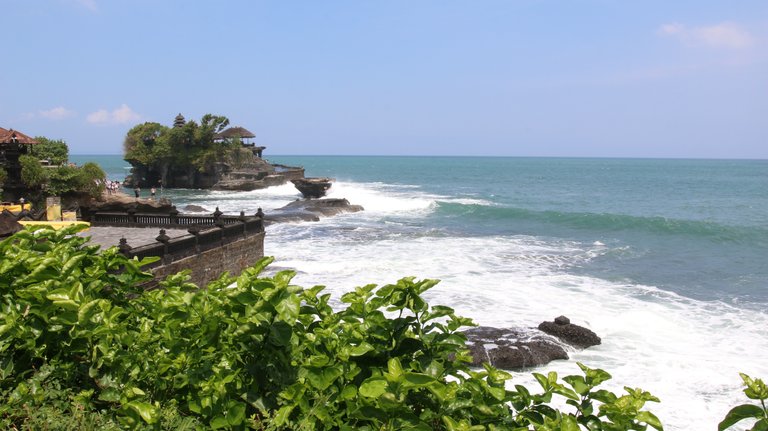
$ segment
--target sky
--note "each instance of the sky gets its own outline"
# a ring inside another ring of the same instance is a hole
[[[768,1],[762,0],[390,0],[386,1],[334,0],[235,0],[212,2],[173,0],[0,0],[3,28],[0,38],[0,127],[66,141],[72,154],[121,154],[126,131],[148,120],[170,126],[178,113],[198,122],[205,113],[223,115],[256,134],[255,143],[266,146],[265,155],[394,155],[728,158],[768,159]]]

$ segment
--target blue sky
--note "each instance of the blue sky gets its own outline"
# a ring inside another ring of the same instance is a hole
[[[222,114],[257,134],[256,143],[267,146],[266,155],[314,154],[750,158],[768,158],[768,4],[765,0],[693,1],[588,0],[252,1],[194,2],[186,0],[2,0],[3,34],[0,43],[4,64],[0,71],[0,127],[66,140],[72,154],[121,154],[125,132],[138,123],[151,120],[170,125],[178,113],[197,120],[206,113]]]

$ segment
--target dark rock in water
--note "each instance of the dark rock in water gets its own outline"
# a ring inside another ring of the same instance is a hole
[[[347,199],[324,199],[298,200],[265,215],[264,220],[266,224],[284,222],[307,221],[318,221],[320,216],[332,216],[342,213],[363,211],[363,207],[359,205],[351,205]]]
[[[469,349],[473,359],[472,366],[479,366],[483,363],[489,363],[497,368],[508,369],[516,369],[539,366],[560,359],[569,359],[565,349],[553,338],[534,330],[527,330],[507,329],[488,327],[476,327],[463,332],[468,336]]]
[[[305,198],[310,199],[323,197],[331,186],[333,181],[331,178],[320,177],[316,178],[305,178],[292,180],[292,182],[296,188],[300,191]]]
[[[23,229],[23,227],[17,220],[16,216],[11,213],[7,211],[3,211],[0,215],[0,237],[4,237],[9,236]]]
[[[188,204],[190,205],[186,205],[182,210],[184,212],[196,212],[208,213],[212,212],[208,210],[203,207],[196,205],[192,204]]]
[[[559,316],[554,322],[542,322],[538,327],[539,330],[556,337],[564,342],[579,348],[586,348],[592,346],[601,344],[601,339],[592,331],[586,328],[570,323],[569,319],[563,316]]]

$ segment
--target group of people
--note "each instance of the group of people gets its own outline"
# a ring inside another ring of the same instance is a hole
[[[121,187],[121,183],[118,181],[106,180],[105,187],[106,191],[108,195],[117,194],[119,193]]]
[[[137,185],[134,189],[135,198],[137,199],[140,198],[141,194],[141,190]],[[154,199],[156,195],[156,189],[155,187],[151,187],[150,191],[151,199]]]

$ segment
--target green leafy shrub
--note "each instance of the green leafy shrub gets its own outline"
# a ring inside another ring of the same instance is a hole
[[[272,259],[263,259],[236,278],[225,275],[202,289],[188,282],[186,273],[169,276],[157,290],[144,291],[140,285],[152,276],[140,270],[148,261],[128,260],[113,248],[102,252],[74,234],[77,227],[56,231],[46,229],[22,231],[0,243],[0,398],[0,428],[54,429],[58,420],[66,427],[104,429],[120,427],[155,429],[199,428],[293,430],[622,430],[663,429],[657,417],[643,408],[646,402],[659,400],[643,390],[627,388],[622,396],[599,388],[611,375],[579,364],[584,374],[560,378],[554,373],[534,375],[542,389],[535,393],[522,386],[507,387],[510,374],[487,365],[481,370],[469,368],[465,337],[459,330],[473,323],[446,306],[429,306],[421,296],[438,281],[406,278],[385,286],[365,285],[340,297],[346,307],[335,311],[321,285],[306,289],[291,284],[293,271],[281,271],[268,278],[260,274]],[[555,396],[565,399],[568,407],[560,410],[550,406]]]
[[[768,409],[765,404],[768,399],[768,386],[760,379],[754,379],[745,374],[741,373],[740,375],[745,386],[744,393],[749,399],[759,401],[759,405],[753,404],[745,404],[737,406],[730,410],[718,427],[718,431],[723,431],[746,419],[755,419],[755,422],[751,429],[754,431],[764,431],[768,430]]]
[[[49,174],[48,187],[46,191],[48,195],[57,196],[74,193],[85,193],[93,197],[99,197],[104,190],[106,175],[98,165],[92,162],[88,162],[81,167],[75,166],[65,165],[57,167],[51,170]]]

